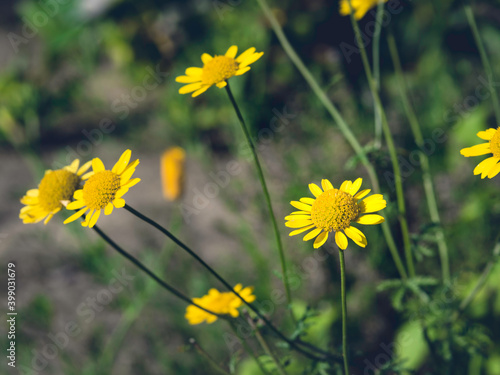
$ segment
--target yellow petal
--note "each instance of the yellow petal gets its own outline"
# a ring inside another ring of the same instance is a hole
[[[300,198],[300,202],[305,203],[311,205],[315,202],[315,199],[314,198],[304,197],[305,198]]]
[[[95,225],[100,215],[101,210],[96,210],[96,211],[92,216],[89,222],[88,227],[91,228]]]
[[[125,200],[121,198],[118,198],[113,200],[113,204],[115,207],[116,208],[121,208],[125,206]]]
[[[498,164],[496,164],[488,173],[488,178],[490,178],[490,179],[494,177],[499,173],[500,173],[500,163]]]
[[[330,181],[326,179],[322,179],[321,183],[323,190],[324,191],[325,191],[333,189],[333,186]]]
[[[322,232],[316,239],[313,245],[314,248],[316,249],[320,247],[327,241],[328,237],[328,232]]]
[[[290,214],[291,215],[310,215],[310,212],[302,211],[295,211]]]
[[[323,229],[321,228],[316,228],[303,237],[303,241],[308,241],[314,238],[321,233]]]
[[[361,186],[362,182],[362,178],[359,178],[355,180],[350,189],[349,193],[353,196],[355,196],[359,190]]]
[[[242,75],[251,69],[250,67],[244,67],[246,68],[241,68],[236,71],[235,75],[238,76]]]
[[[239,66],[240,69],[246,67],[259,59],[263,56],[264,52],[259,52],[261,53],[255,53],[251,55],[241,62]]]
[[[477,136],[482,139],[485,140],[491,140],[495,134],[497,130],[498,129],[490,128],[485,131],[481,131],[477,133]]]
[[[348,193],[349,193],[350,189],[352,185],[352,181],[348,180],[345,180],[340,187],[340,190],[345,192]]]
[[[310,214],[308,215],[289,215],[285,217],[285,220],[289,221],[296,220],[309,220],[311,219],[311,215]]]
[[[290,228],[301,228],[312,224],[314,223],[310,220],[296,220],[292,221],[289,221],[285,223],[285,227],[286,226]]]
[[[371,189],[365,189],[357,193],[354,197],[354,198],[359,200],[360,199],[361,199],[366,196],[366,195],[370,193]]]
[[[192,94],[192,97],[196,97],[200,95],[206,91],[212,86],[210,85],[206,85],[202,87],[196,91]]]
[[[185,94],[190,93],[194,91],[198,90],[202,87],[202,83],[200,82],[196,82],[198,83],[194,83],[186,85],[180,88],[179,91],[180,94]]]
[[[460,152],[463,156],[467,157],[484,155],[485,154],[491,153],[490,145],[489,142],[477,145],[467,148],[461,149]]]
[[[294,207],[298,209],[303,211],[310,212],[312,207],[311,206],[301,202],[295,201],[291,201],[290,204]]]
[[[187,68],[185,72],[186,74],[186,75],[190,76],[201,77],[203,73],[203,69],[198,67],[189,67],[191,68]]]
[[[241,54],[236,58],[236,62],[240,63],[250,57],[255,51],[256,50],[255,47],[250,47],[252,48],[249,48]]]
[[[289,233],[289,236],[293,236],[304,232],[316,226],[313,224],[310,225],[306,226],[306,227],[295,230]]]
[[[323,192],[320,187],[313,183],[312,183],[308,185],[311,192],[316,198],[322,194]]]
[[[226,86],[227,84],[227,82],[225,81],[223,81],[218,83],[215,85],[219,88],[222,88]]]
[[[127,169],[127,170],[120,174],[120,186],[122,186],[128,182],[132,176],[135,171],[135,169]]]
[[[132,150],[128,149],[127,150],[123,152],[119,159],[115,164],[112,169],[112,172],[121,175],[127,166],[130,160],[131,156],[131,151]]]
[[[98,158],[94,158],[92,161],[92,166],[94,173],[97,173],[105,170],[105,168],[103,162]]]
[[[79,163],[80,163],[79,159],[75,159],[70,165],[64,168],[64,169],[73,173],[76,173],[78,169]]]
[[[91,166],[92,165],[92,161],[88,161],[79,168],[77,172],[77,175],[80,176],[86,172]]]
[[[374,214],[367,214],[369,215],[364,215],[359,217],[356,221],[357,223],[367,225],[372,225],[379,224],[385,221],[385,220],[382,216]]]
[[[74,210],[79,209],[85,206],[85,202],[82,200],[77,200],[68,204],[66,207],[69,210]]]
[[[345,231],[346,235],[350,238],[359,246],[364,248],[367,244],[367,241],[365,236],[359,229],[352,226],[351,226],[345,229]]]
[[[212,60],[213,58],[212,56],[206,53],[204,53],[203,55],[202,53],[201,59],[204,64],[205,64]]]
[[[80,190],[76,190],[73,195],[73,198],[77,200],[82,200],[83,198],[83,189],[78,189]]]
[[[201,77],[197,76],[192,76],[182,75],[184,76],[180,76],[176,77],[175,81],[181,83],[192,83],[196,82],[201,81]]]
[[[235,45],[232,45],[227,51],[225,54],[226,57],[233,58],[233,60],[236,56],[238,49],[239,48]]]
[[[68,218],[62,223],[65,224],[66,224],[74,221],[82,216],[88,209],[86,206],[79,211]]]
[[[127,192],[129,188],[132,187],[141,181],[141,179],[139,178],[135,178],[130,180],[121,186],[123,187],[121,188],[126,188],[127,190]]]
[[[112,212],[114,207],[112,203],[108,203],[105,208],[104,211],[105,215],[110,215]]]
[[[346,249],[348,245],[348,241],[343,232],[337,231],[335,234],[335,241],[337,245],[341,250],[345,250]]]
[[[39,190],[37,189],[31,189],[26,192],[27,197],[28,196],[33,197],[38,197],[39,193]]]
[[[483,174],[486,170],[486,175],[492,167],[496,164],[499,159],[494,157],[491,157],[484,160],[475,167],[474,172],[473,170],[474,175]],[[483,176],[480,177],[484,178]]]

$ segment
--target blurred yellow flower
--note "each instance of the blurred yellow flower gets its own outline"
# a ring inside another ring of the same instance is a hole
[[[346,16],[351,14],[351,7],[354,11],[354,15],[357,20],[362,19],[370,9],[375,8],[380,1],[386,2],[389,0],[351,0],[351,5],[350,7],[348,0],[340,0],[340,15]]]
[[[195,97],[201,94],[215,84],[218,88],[224,88],[227,84],[227,80],[232,77],[241,75],[250,70],[250,65],[259,59],[264,53],[262,52],[256,53],[254,46],[248,49],[237,57],[236,56],[238,50],[238,46],[232,45],[224,55],[218,55],[212,56],[206,53],[201,56],[201,59],[204,64],[202,68],[196,67],[187,68],[184,76],[178,76],[175,81],[188,84],[179,89],[179,94],[185,94],[193,92],[192,96]]]
[[[322,189],[314,183],[308,185],[315,198],[302,198],[298,201],[292,201],[291,205],[300,210],[293,213],[285,218],[287,228],[299,228],[288,235],[293,236],[312,229],[302,240],[307,241],[316,237],[313,247],[318,249],[327,241],[329,232],[335,232],[335,240],[339,248],[343,250],[347,249],[348,241],[346,235],[362,248],[368,244],[365,235],[358,229],[352,226],[352,222],[368,225],[380,224],[385,221],[382,216],[374,214],[367,214],[381,210],[386,207],[386,202],[381,194],[374,194],[362,200],[369,193],[370,189],[359,191],[363,180],[359,178],[353,182],[349,180],[343,182],[339,189],[334,188],[330,181],[326,179],[322,180]]]
[[[141,180],[138,178],[131,179],[136,167],[139,163],[138,159],[129,164],[131,156],[131,150],[126,150],[121,156],[118,161],[113,167],[111,171],[105,169],[103,162],[98,158],[92,159],[92,166],[93,170],[90,175],[83,188],[74,192],[74,199],[76,200],[65,207],[69,210],[81,209],[64,221],[64,224],[74,221],[89,211],[82,225],[91,228],[95,225],[100,215],[102,209],[104,209],[105,216],[111,214],[114,207],[120,208],[125,206],[125,201],[122,197],[129,189]]]
[[[227,314],[233,317],[239,317],[239,312],[237,309],[244,303],[232,292],[220,292],[213,288],[209,290],[208,294],[200,298],[193,298],[192,301],[200,306],[220,315],[225,315]],[[185,317],[191,325],[194,325],[206,322],[210,324],[216,321],[218,317],[203,310],[193,305],[189,305],[186,310]],[[253,287],[249,287],[243,288],[241,284],[237,284],[234,289],[243,299],[249,303],[253,302],[257,298],[252,294],[253,290]]]
[[[160,168],[162,183],[162,189],[165,199],[172,201],[180,198],[183,190],[184,178],[185,151],[179,147],[171,147],[162,154]]]
[[[88,169],[92,163],[88,162],[79,168],[79,160],[75,159],[70,165],[58,170],[46,170],[45,174],[40,183],[38,189],[34,189],[28,190],[26,194],[20,201],[27,206],[21,209],[19,217],[23,220],[23,223],[37,223],[45,218],[44,224],[47,224],[55,214],[63,208],[63,202],[66,203],[70,201],[76,189],[78,189],[82,180],[89,177],[86,175],[81,177]]]
[[[474,170],[474,175],[482,174],[480,175],[483,180],[486,176],[491,179],[497,175],[500,171],[500,148],[500,127],[496,129],[490,128],[485,131],[481,131],[476,134],[481,139],[488,141],[488,142],[462,149],[460,153],[466,157],[477,156],[488,154],[492,154],[492,156],[479,163]]]

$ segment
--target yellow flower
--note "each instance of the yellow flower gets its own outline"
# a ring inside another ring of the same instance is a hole
[[[491,179],[497,175],[500,171],[500,148],[500,127],[496,129],[490,128],[485,131],[481,131],[477,133],[478,137],[489,142],[462,149],[460,153],[466,157],[476,156],[488,154],[492,153],[492,156],[479,163],[474,170],[474,175],[482,174],[480,175],[483,180],[486,176]]]
[[[351,5],[354,12],[354,17],[358,20],[362,19],[370,9],[376,7],[380,0],[351,0]],[[340,5],[340,15],[346,16],[351,14],[351,8],[348,0],[341,0]],[[386,2],[389,0],[381,0],[380,1]]]
[[[250,65],[259,59],[263,54],[263,52],[256,53],[254,47],[248,49],[236,58],[238,47],[233,44],[224,55],[216,55],[212,57],[205,52],[201,57],[203,64],[203,68],[195,67],[187,68],[184,76],[178,76],[175,81],[188,84],[179,89],[179,94],[185,94],[193,92],[192,96],[195,97],[201,94],[215,84],[218,88],[224,88],[227,84],[227,80],[232,77],[241,75],[250,70]]]
[[[122,197],[129,189],[141,180],[138,178],[131,179],[136,167],[139,163],[138,159],[129,164],[131,156],[131,150],[126,150],[121,156],[118,161],[113,167],[111,171],[105,169],[103,162],[98,158],[94,158],[92,161],[93,172],[84,185],[83,188],[74,192],[74,197],[75,201],[68,204],[66,208],[69,210],[81,209],[64,221],[64,224],[74,221],[89,211],[82,225],[91,228],[95,225],[103,208],[106,216],[113,212],[113,207],[120,208],[125,206],[125,201]]]
[[[179,147],[171,147],[162,154],[161,161],[161,169],[162,187],[164,198],[172,202],[181,196],[183,188],[184,178],[185,151]]]
[[[81,176],[87,171],[90,166],[90,161],[79,168],[79,160],[75,159],[70,165],[56,171],[47,170],[39,185],[38,189],[34,189],[28,190],[25,196],[21,199],[21,203],[27,205],[21,209],[19,217],[23,220],[23,223],[37,223],[45,218],[44,224],[47,224],[55,214],[63,208],[63,203],[70,201],[76,189],[78,189],[82,180],[88,176]]]
[[[239,317],[239,312],[237,309],[244,303],[232,292],[220,292],[213,288],[209,290],[208,294],[200,298],[193,298],[192,301],[200,306],[220,315],[225,315],[227,314],[233,317]],[[216,321],[218,317],[203,310],[193,305],[189,305],[186,310],[185,317],[191,325],[194,325],[206,322],[210,324]],[[241,284],[237,284],[234,289],[243,299],[249,303],[253,302],[257,298],[252,294],[253,290],[253,287],[249,287],[243,288]]]
[[[298,201],[292,201],[291,205],[299,210],[286,217],[286,226],[290,228],[300,228],[291,232],[290,237],[312,229],[302,240],[307,241],[316,237],[313,247],[318,249],[327,241],[329,232],[335,232],[335,240],[339,248],[343,250],[347,249],[348,241],[346,235],[362,248],[368,244],[365,235],[358,229],[352,226],[352,222],[368,225],[380,224],[385,221],[383,217],[372,213],[381,210],[386,207],[386,202],[381,194],[374,194],[362,200],[369,193],[370,189],[359,191],[363,180],[359,178],[354,181],[344,181],[339,189],[335,189],[328,179],[323,179],[321,183],[323,190],[314,183],[308,185],[315,198],[302,198]]]

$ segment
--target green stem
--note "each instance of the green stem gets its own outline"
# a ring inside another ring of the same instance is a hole
[[[323,361],[326,359],[318,357],[298,346],[294,341],[289,339],[282,333],[263,315],[252,304],[248,302],[237,292],[232,288],[230,284],[192,250],[165,228],[153,220],[142,214],[126,204],[125,204],[124,208],[134,215],[157,229],[165,235],[185,251],[206,269],[230,291],[233,293],[246,305],[261,319],[265,322],[268,327],[281,339],[288,343],[291,348],[302,354],[310,359]],[[337,356],[332,354],[328,357],[338,361]]]
[[[397,152],[394,141],[381,100],[372,75],[371,70],[359,27],[358,23],[354,16],[354,12],[352,7],[351,0],[348,0],[351,10],[350,17],[358,46],[360,51],[365,72],[374,101],[376,107],[380,111],[382,122],[382,127],[389,152],[394,174],[394,176],[398,208],[398,217],[400,224],[402,234],[407,266],[410,277],[415,277],[415,270],[411,248],[411,244],[406,215],[406,208],[403,189],[402,179],[400,171],[399,162],[397,158]]]
[[[227,81],[226,89],[227,93],[235,111],[239,121],[249,147],[251,149],[254,161],[265,198],[275,235],[281,266],[283,277],[283,281],[285,289],[288,306],[294,324],[296,324],[296,320],[292,308],[292,302],[286,263],[282,244],[278,226],[276,220],[272,205],[271,199],[263,172],[256,150],[241,112],[231,91],[229,83]]]
[[[422,133],[420,124],[411,104],[407,92],[407,87],[405,83],[404,76],[396,45],[395,38],[390,32],[387,38],[390,53],[398,81],[399,88],[403,104],[404,110],[408,119],[416,144],[419,148],[419,156],[421,164],[424,189],[431,221],[439,226],[436,230],[436,237],[441,263],[442,275],[444,283],[449,283],[450,279],[450,270],[447,244],[445,238],[444,231],[441,225],[441,221],[438,208],[432,176],[430,170],[429,160],[425,152],[422,151],[425,145],[425,142]]]
[[[226,375],[230,375],[230,373],[222,367],[204,350],[197,342],[194,338],[189,339],[189,344],[194,347],[196,351],[206,359],[218,373]]]
[[[497,92],[494,85],[494,78],[493,73],[486,51],[485,47],[480,34],[475,20],[474,13],[470,5],[465,5],[464,8],[466,16],[474,37],[476,43],[479,50],[481,60],[488,79],[490,92],[492,97],[492,101],[496,118],[496,122],[500,125],[500,106],[498,97]]]
[[[374,192],[380,192],[380,188],[378,178],[375,170],[373,166],[370,162],[363,148],[356,138],[351,129],[335,106],[324,92],[291,45],[283,31],[279,23],[265,0],[257,0],[264,14],[268,20],[282,47],[292,62],[302,75],[311,88],[314,93],[338,126],[344,137],[349,143],[357,155],[366,170],[373,188]],[[407,274],[400,257],[393,237],[387,221],[382,224],[382,229],[393,260],[401,278],[406,280]]]
[[[180,299],[187,303],[205,311],[206,312],[218,316],[219,318],[226,319],[226,317],[213,312],[195,303],[181,292],[176,289],[161,279],[143,264],[139,260],[129,253],[124,250],[102,231],[97,225],[91,228],[113,248],[119,253],[154,280],[162,287]]]
[[[349,375],[348,356],[347,331],[347,313],[346,294],[345,267],[344,250],[339,249],[340,268],[341,274],[341,288],[342,310],[342,341],[343,355],[344,371],[345,375]]]
[[[383,19],[384,1],[379,1],[377,8],[376,17],[376,21],[373,39],[372,53],[373,55],[373,74],[375,86],[378,92],[380,89],[380,38],[382,27]],[[376,107],[375,112],[375,139],[374,144],[377,149],[380,149],[381,145],[382,131],[382,123],[380,111]]]

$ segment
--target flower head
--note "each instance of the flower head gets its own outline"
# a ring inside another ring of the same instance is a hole
[[[47,170],[37,189],[28,190],[25,196],[21,199],[21,203],[27,205],[21,209],[19,217],[23,220],[23,223],[36,223],[44,219],[44,224],[47,224],[55,214],[63,208],[63,204],[72,199],[73,194],[79,187],[82,180],[88,176],[82,176],[88,169],[91,163],[89,162],[79,168],[79,160],[75,159],[70,165],[58,170]]]
[[[490,128],[485,131],[481,131],[477,133],[478,137],[489,142],[462,149],[460,153],[466,157],[477,156],[488,154],[492,154],[492,156],[479,163],[474,170],[474,175],[482,174],[480,175],[483,180],[486,176],[491,179],[500,173],[500,150],[500,127],[496,129]]]
[[[138,159],[131,163],[129,163],[131,156],[131,150],[126,150],[121,156],[118,161],[111,170],[106,170],[102,161],[98,158],[95,158],[91,161],[93,170],[90,176],[84,185],[82,189],[75,191],[73,196],[75,200],[66,206],[68,210],[80,210],[64,221],[64,224],[74,221],[89,211],[82,225],[91,228],[95,225],[100,215],[102,209],[104,209],[105,216],[111,214],[114,207],[120,208],[125,206],[125,201],[122,197],[129,189],[141,180],[138,178],[131,179],[136,167],[139,163]]]
[[[166,200],[173,201],[179,199],[182,193],[184,180],[184,175],[185,151],[179,147],[172,147],[164,152],[161,157],[161,173],[163,193]]]
[[[193,298],[194,303],[215,313],[223,315],[227,314],[233,317],[239,317],[239,312],[237,309],[244,303],[232,292],[220,292],[213,288],[209,290],[208,294],[200,298]],[[193,305],[189,305],[186,310],[185,318],[188,320],[189,324],[194,325],[206,322],[210,324],[216,321],[218,317],[203,310]],[[249,303],[253,302],[257,298],[252,294],[253,290],[253,287],[249,287],[243,288],[241,284],[237,284],[234,289],[243,299]]]
[[[351,14],[351,5],[354,12],[354,17],[358,20],[362,19],[366,14],[369,10],[377,6],[380,1],[386,2],[389,0],[350,0],[351,4],[349,4],[349,0],[340,0],[340,15],[346,16]]]
[[[326,241],[330,232],[335,232],[335,240],[340,249],[345,250],[348,244],[347,237],[351,238],[357,245],[364,247],[368,244],[365,235],[358,229],[350,224],[354,223],[369,225],[384,223],[384,218],[376,214],[368,214],[381,210],[386,207],[386,202],[381,194],[374,194],[362,200],[370,192],[370,188],[359,191],[363,180],[359,178],[354,181],[344,181],[338,190],[325,178],[321,183],[323,190],[314,183],[308,185],[315,198],[302,198],[298,201],[292,201],[291,205],[300,210],[293,213],[285,218],[287,227],[297,229],[290,233],[290,237],[306,231],[311,230],[302,240],[307,241],[316,237],[313,247],[320,248]]]
[[[184,76],[178,76],[175,81],[188,84],[179,89],[179,94],[185,94],[193,92],[192,96],[195,97],[201,94],[215,84],[218,88],[224,88],[227,84],[227,80],[232,77],[241,75],[250,70],[250,65],[259,59],[263,54],[263,52],[256,53],[254,46],[248,49],[237,57],[236,56],[238,50],[238,46],[232,45],[224,55],[218,55],[212,56],[206,53],[201,56],[201,59],[204,64],[202,68],[196,67],[187,68]]]

